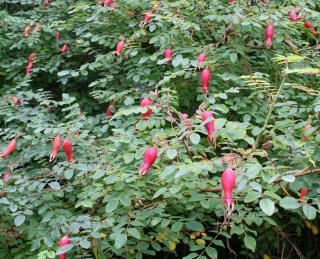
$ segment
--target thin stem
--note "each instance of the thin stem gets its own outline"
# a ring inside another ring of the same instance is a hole
[[[258,145],[262,134],[264,133],[266,129],[272,114],[273,110],[278,98],[282,91],[285,84],[285,81],[287,77],[286,73],[285,75],[284,75],[279,88],[274,99],[271,104],[269,108],[269,110],[263,126],[262,132],[258,135],[253,145],[253,152],[255,151]]]

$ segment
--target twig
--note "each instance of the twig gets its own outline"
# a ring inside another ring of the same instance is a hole
[[[290,174],[296,177],[298,177],[310,174],[316,173],[320,173],[320,169],[315,169],[305,170],[305,169],[303,170],[293,174]],[[279,178],[275,180],[271,183],[278,183],[282,181],[282,178]]]
[[[162,203],[165,203],[165,201],[160,201],[162,202],[156,202],[146,205],[139,209],[139,210],[143,210],[148,208],[154,205],[158,205]]]
[[[286,235],[285,237],[289,242],[296,252],[299,257],[302,258],[304,257],[302,253],[300,251],[294,244]]]
[[[198,257],[198,258],[202,256],[204,252],[208,251],[207,250],[212,244],[220,234],[222,232],[223,228],[224,225],[222,225],[219,231],[213,239],[206,248],[202,251]]]
[[[269,110],[263,126],[263,128],[261,132],[257,137],[253,145],[252,151],[253,153],[256,149],[259,143],[261,136],[265,131],[269,122],[270,119],[275,105],[279,96],[280,95],[285,84],[285,81],[287,77],[286,73],[283,77],[283,78],[277,93],[274,99],[269,108]]]
[[[183,143],[186,149],[189,156],[190,157],[192,158],[193,156],[192,157],[192,152],[189,147],[187,143],[187,141],[184,137],[183,142]]]
[[[201,189],[200,189],[196,191],[200,193],[211,192],[220,192],[221,190],[221,188],[219,187],[215,188]]]

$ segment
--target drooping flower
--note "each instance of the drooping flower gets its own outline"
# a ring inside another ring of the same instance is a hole
[[[63,247],[71,243],[71,242],[68,235],[66,235],[60,239],[59,242],[59,247]],[[66,259],[67,257],[66,253],[63,253],[59,255],[59,258],[62,259]]]
[[[53,143],[52,151],[51,152],[49,162],[51,162],[57,158],[57,154],[60,148],[61,144],[61,139],[60,135],[57,135],[54,140]]]
[[[152,100],[148,98],[144,98],[143,100],[142,98],[140,105],[141,107],[145,107],[152,106]],[[148,120],[148,118],[146,117],[148,117],[153,113],[152,109],[148,109],[147,112],[143,113],[142,114],[143,118],[145,119],[143,120]]]
[[[202,71],[201,76],[202,90],[204,94],[207,94],[209,90],[209,82],[211,78],[211,74],[208,68],[206,68]]]
[[[207,138],[210,142],[212,140],[214,132],[215,132],[215,126],[213,118],[214,118],[213,113],[208,111],[204,111],[201,116],[203,122],[207,121],[210,117],[210,121],[208,121],[205,125],[205,127],[207,131]]]
[[[142,176],[147,174],[150,168],[157,158],[157,148],[155,147],[151,147],[147,149],[144,154],[144,163],[139,169],[139,175],[143,175]]]
[[[0,154],[0,157],[4,158],[8,156],[10,154],[16,150],[16,139],[13,139],[8,145],[5,151]]]
[[[271,24],[266,28],[265,35],[266,39],[265,44],[266,48],[270,48],[272,44],[274,33],[274,28],[273,24]]]
[[[235,186],[236,177],[235,173],[231,168],[227,168],[223,173],[221,178],[221,182],[223,191],[224,198],[224,202],[227,207],[227,209],[230,213],[233,209],[234,205],[233,194],[232,194],[234,186]]]
[[[70,138],[69,140],[68,138],[64,140],[63,145],[63,149],[66,155],[67,160],[69,163],[73,161],[72,152],[73,151],[72,144],[70,140]]]

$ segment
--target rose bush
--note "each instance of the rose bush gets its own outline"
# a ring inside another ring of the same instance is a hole
[[[137,258],[168,255],[179,258],[216,258],[235,254],[253,258],[285,256],[315,258],[318,231],[316,219],[319,214],[320,172],[319,124],[320,98],[319,84],[320,64],[318,38],[320,5],[317,0],[299,1],[197,1],[193,0],[165,1],[128,0],[106,1],[52,1],[1,1],[0,64],[1,96],[0,101],[1,149],[0,171],[3,177],[0,183],[0,258],[52,258],[66,254],[71,258]],[[236,181],[231,198],[234,206],[224,205],[221,178],[227,166],[235,171]],[[15,138],[17,147],[8,154],[7,145]],[[300,18],[292,20],[289,15],[293,10]],[[145,150],[153,147],[152,151],[144,161]],[[149,168],[139,175],[141,165]],[[65,236],[69,237],[68,242],[58,243]],[[273,33],[265,31],[272,23]],[[305,21],[312,22],[312,27],[305,27]],[[300,197],[301,187],[308,191]],[[310,236],[306,245],[304,236]]]

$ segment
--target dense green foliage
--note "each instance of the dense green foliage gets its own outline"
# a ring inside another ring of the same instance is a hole
[[[316,221],[320,208],[320,140],[319,123],[320,101],[320,56],[319,37],[304,27],[304,19],[310,21],[320,32],[320,4],[318,0],[264,1],[236,0],[233,6],[222,0],[179,0],[175,1],[117,0],[115,4],[102,7],[99,1],[80,0],[74,1],[53,0],[46,7],[42,1],[0,0],[0,83],[0,131],[2,152],[14,137],[17,141],[17,151],[0,160],[0,173],[11,172],[13,177],[5,183],[0,180],[0,258],[51,258],[65,250],[71,258],[137,258],[168,255],[179,258],[223,258],[233,253],[259,259],[262,255],[316,258],[318,244]],[[234,168],[237,178],[234,191],[235,207],[231,215],[225,214],[220,179],[227,166]],[[68,164],[61,148],[55,163],[48,163],[54,137],[59,134],[72,141],[75,160]],[[205,96],[201,90],[200,71],[197,67],[197,57],[203,51],[207,58],[201,68],[208,66],[211,72],[209,94]],[[144,151],[151,146],[158,147],[158,157],[147,176],[139,176],[138,169],[142,165]],[[216,129],[213,142],[208,142],[201,114],[204,109],[214,112]],[[147,121],[140,115],[148,110],[139,106],[141,98],[152,98],[154,111]],[[276,30],[271,48],[265,48],[265,29],[272,21]],[[287,15],[296,6],[302,7],[299,14],[305,18],[293,23]],[[58,240],[68,232],[73,244],[58,249]],[[124,37],[126,46],[120,56],[115,55],[116,44]],[[32,51],[36,54],[30,74],[25,73],[29,55]],[[173,49],[173,58],[167,63],[163,55],[166,48]],[[303,200],[299,200],[299,191],[302,186],[310,190]],[[151,21],[143,25],[144,15],[153,9]],[[105,110],[110,105],[114,106],[113,117],[106,117]],[[180,119],[181,113],[187,113],[192,126]],[[69,48],[64,54],[60,50],[66,42]],[[21,99],[22,105],[15,105],[13,97]],[[62,36],[59,41],[55,39],[57,31]]]

